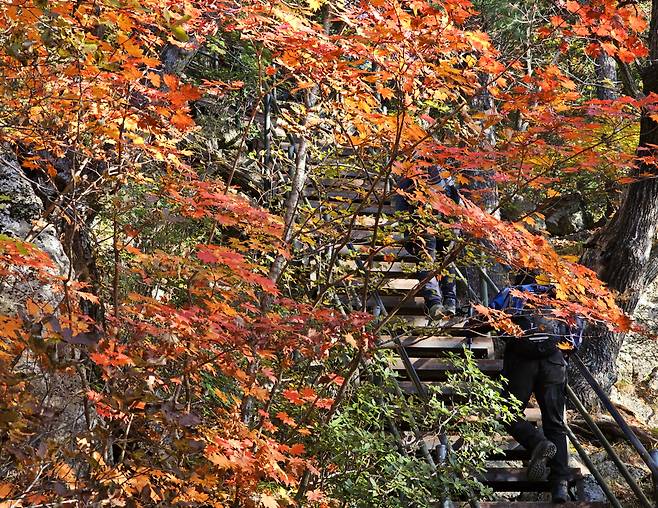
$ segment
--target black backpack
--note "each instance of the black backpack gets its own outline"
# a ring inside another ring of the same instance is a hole
[[[529,284],[504,288],[494,297],[489,306],[494,309],[502,310],[511,315],[511,320],[525,332],[522,337],[509,337],[507,342],[509,348],[520,355],[535,359],[548,357],[560,350],[566,353],[571,353],[578,350],[582,343],[583,325],[583,320],[577,317],[575,325],[571,325],[560,319],[554,317],[550,307],[543,307],[529,308],[525,307],[526,299],[512,295],[512,290],[536,294],[547,294],[553,292],[555,288],[549,285]]]

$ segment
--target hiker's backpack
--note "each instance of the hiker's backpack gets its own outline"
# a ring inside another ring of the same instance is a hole
[[[567,354],[578,350],[582,342],[584,323],[581,318],[577,318],[575,324],[571,325],[553,316],[550,307],[525,307],[526,299],[519,296],[511,295],[513,290],[541,295],[553,292],[555,288],[550,285],[528,284],[505,288],[498,293],[490,303],[490,307],[497,310],[502,310],[511,315],[511,320],[524,331],[523,337],[509,338],[508,345],[521,355],[536,358],[548,357],[560,349]]]

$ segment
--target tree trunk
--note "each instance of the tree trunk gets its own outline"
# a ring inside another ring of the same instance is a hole
[[[614,58],[602,52],[596,59],[595,65],[597,98],[603,100],[615,100],[618,96],[618,86],[616,62],[615,62]]]
[[[588,241],[581,261],[595,271],[601,280],[617,293],[617,304],[630,315],[635,310],[641,293],[651,278],[646,275],[652,269],[651,252],[658,222],[658,178],[645,178],[629,185],[624,194],[618,211],[605,226]],[[580,356],[605,390],[609,392],[617,379],[616,360],[624,338],[624,334],[616,334],[604,329],[595,329],[585,341]],[[652,63],[658,60],[658,0],[653,0],[649,45],[651,62],[642,73],[643,94],[658,93],[658,64]],[[658,143],[658,124],[644,111],[641,118],[638,155],[646,155],[657,152],[655,148]],[[573,371],[572,384],[586,406],[592,407],[596,405],[596,399],[584,380]],[[642,164],[636,168],[635,175],[646,173],[658,174],[658,167]]]

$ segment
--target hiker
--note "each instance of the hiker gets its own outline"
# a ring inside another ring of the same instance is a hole
[[[411,224],[410,230],[405,231],[405,249],[420,262],[425,261],[435,262],[437,254],[445,254],[451,242],[444,237],[426,233],[418,222],[416,212],[418,204],[410,201],[403,195],[397,193],[392,196],[392,205],[396,211],[409,213]],[[456,312],[456,287],[455,272],[452,267],[447,267],[447,274],[429,279],[420,290],[419,294],[424,300],[426,314],[432,319],[438,319],[444,316],[454,316]],[[459,203],[460,195],[452,180],[441,177],[442,167],[434,165],[427,170],[427,184],[438,189],[455,202]],[[404,192],[412,192],[414,185],[414,180],[404,176],[398,183],[398,189]],[[430,271],[421,269],[415,274],[420,283],[430,275]]]
[[[502,289],[491,302],[489,307],[509,313],[512,321],[524,331],[523,337],[507,337],[503,360],[503,375],[507,380],[505,395],[514,395],[521,403],[521,410],[525,409],[533,392],[540,408],[542,419],[542,430],[520,417],[508,424],[506,429],[513,438],[532,453],[527,472],[529,481],[543,480],[549,467],[548,475],[553,503],[565,503],[568,499],[568,454],[564,417],[567,374],[566,352],[580,346],[582,328],[570,327],[562,321],[550,317],[550,308],[524,308],[525,299],[510,294],[513,289],[525,292],[555,297],[555,286],[537,284],[535,273],[522,272],[515,277],[514,286]],[[481,325],[469,329],[486,332]]]

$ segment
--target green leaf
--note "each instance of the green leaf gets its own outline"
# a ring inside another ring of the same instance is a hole
[[[188,42],[190,38],[186,31],[180,26],[178,25],[176,26],[172,26],[171,29],[172,34],[175,39],[180,42]]]

